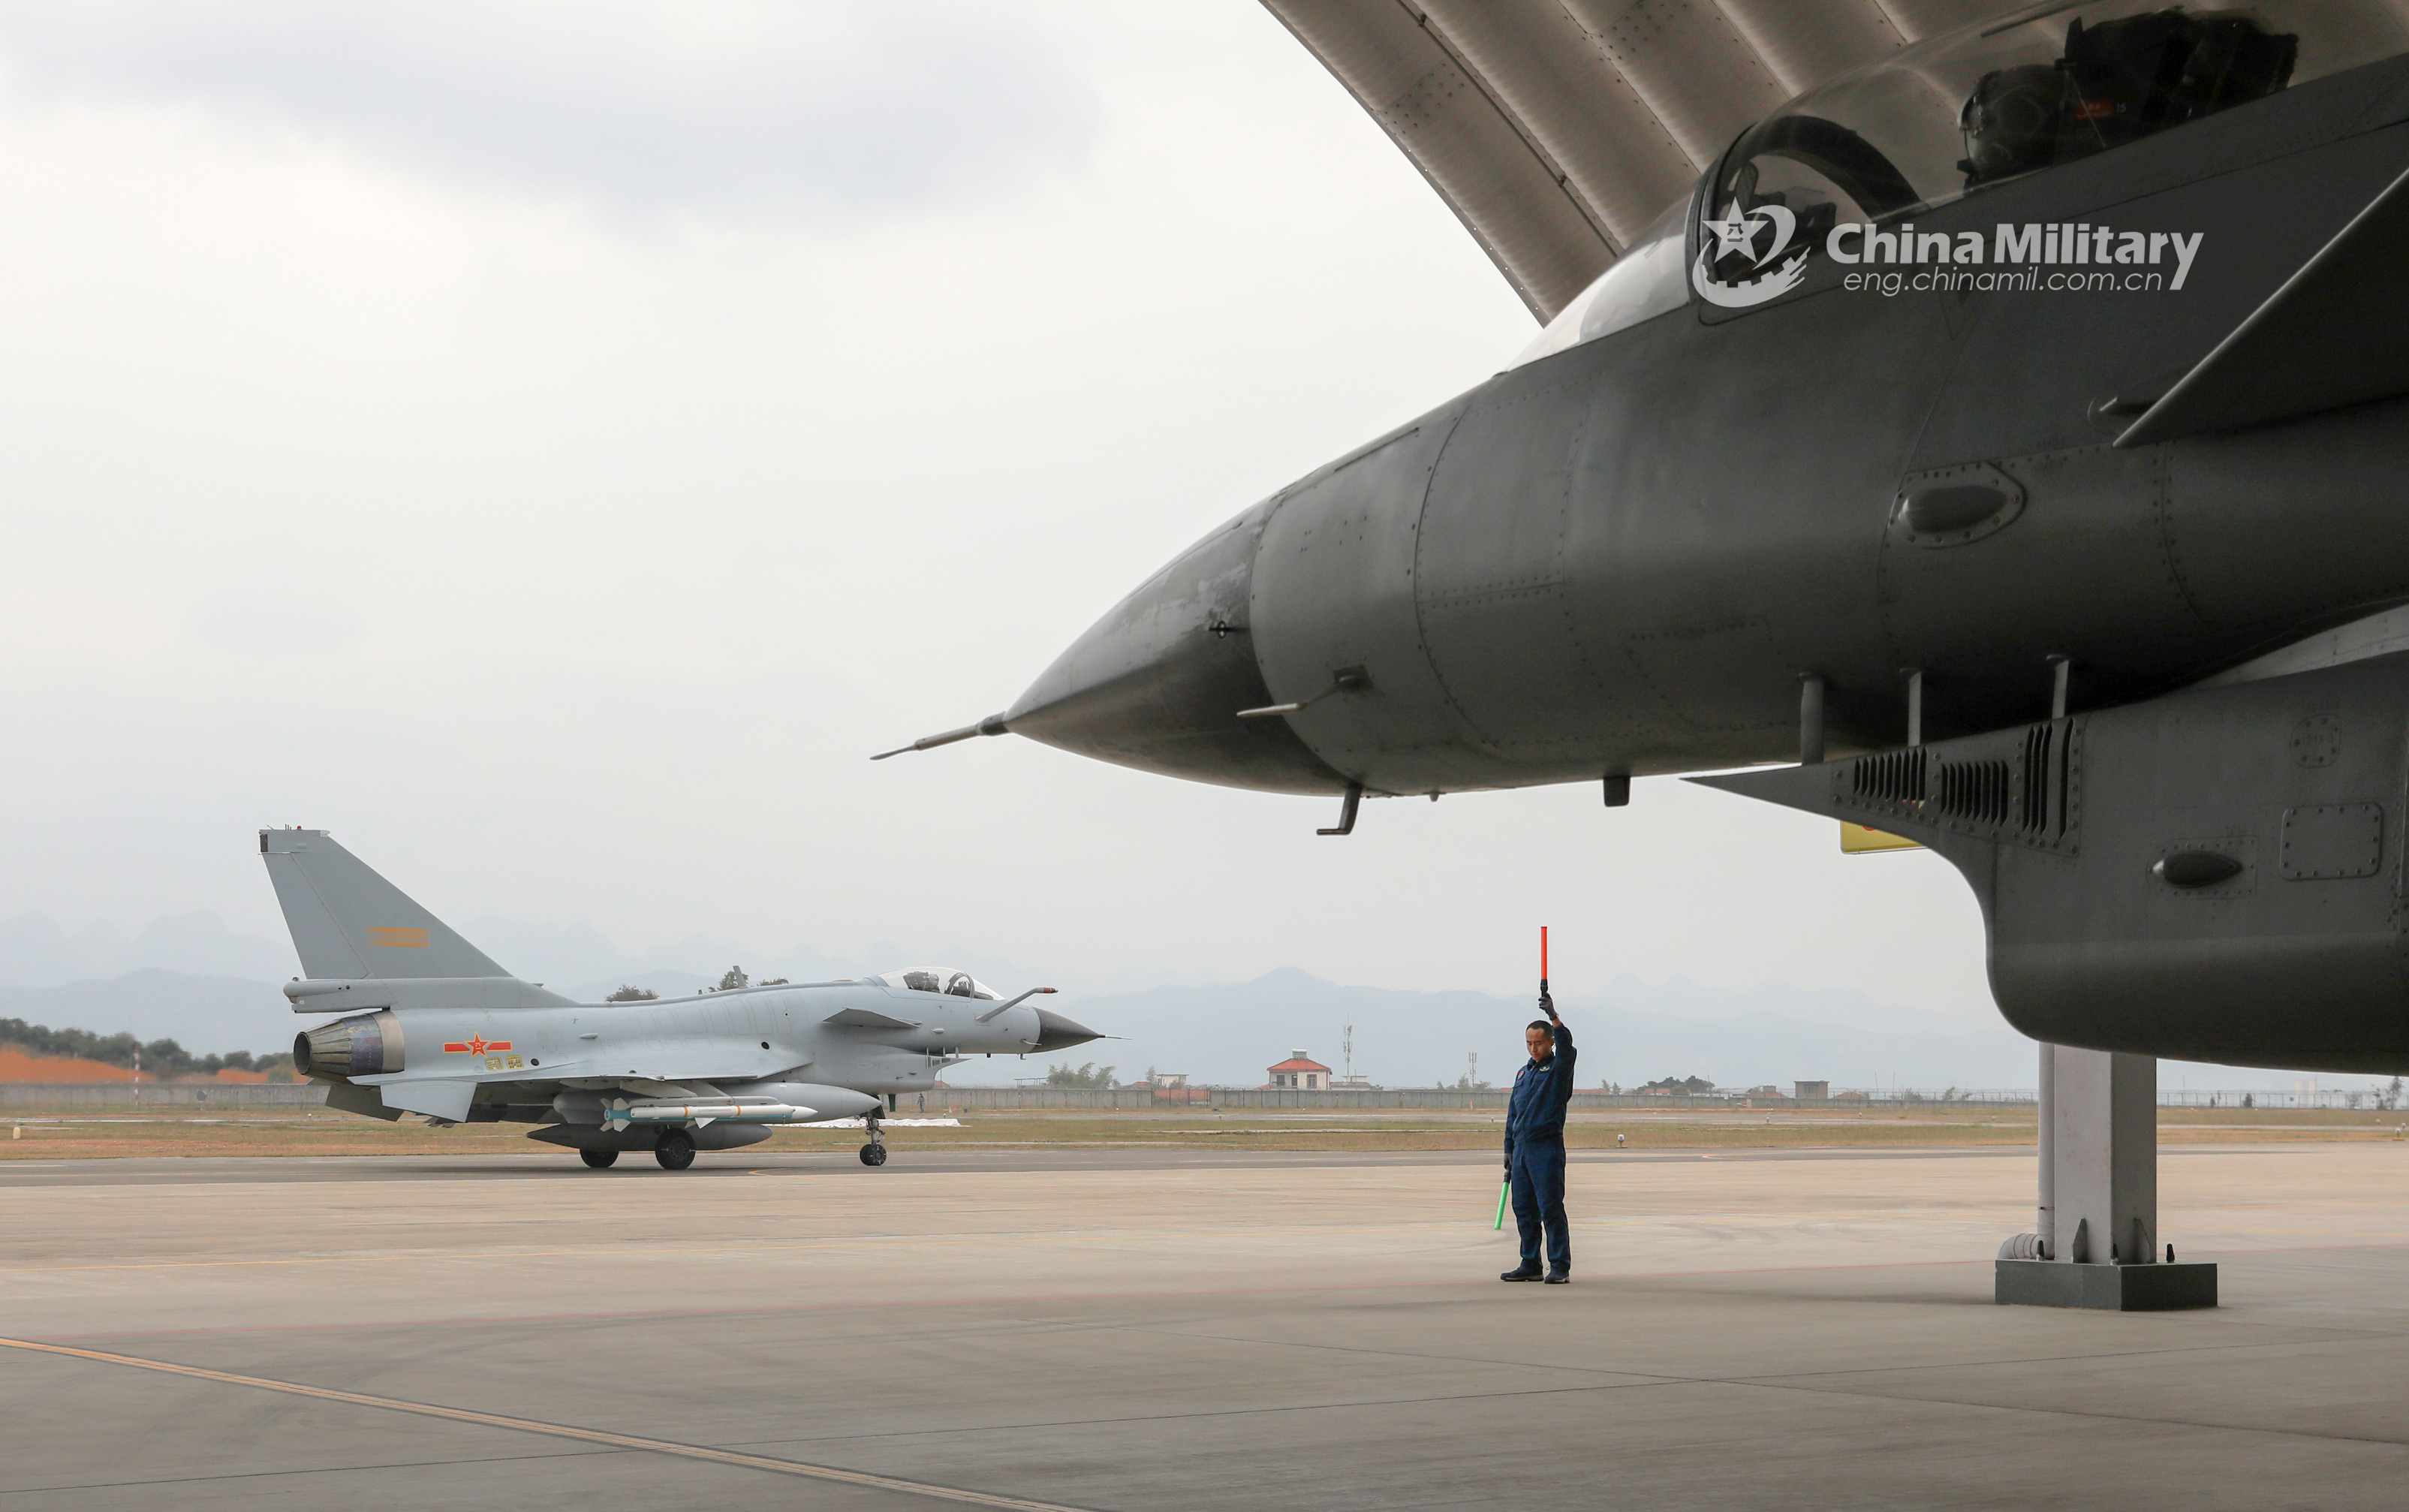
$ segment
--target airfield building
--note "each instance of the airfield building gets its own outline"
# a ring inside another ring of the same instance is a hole
[[[1309,1058],[1304,1049],[1292,1049],[1289,1058],[1267,1067],[1267,1089],[1320,1091],[1329,1089],[1331,1083],[1331,1068]]]

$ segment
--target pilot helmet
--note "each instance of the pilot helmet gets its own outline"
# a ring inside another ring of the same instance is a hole
[[[2056,159],[2070,94],[2070,79],[2056,65],[2035,65],[1996,70],[1983,76],[1960,109],[1960,124],[1968,156],[1959,165],[1970,186],[2003,179],[2049,166]]]

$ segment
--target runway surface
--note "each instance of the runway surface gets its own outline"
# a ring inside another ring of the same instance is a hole
[[[0,1192],[14,1187],[303,1182],[349,1184],[420,1180],[458,1181],[472,1173],[493,1179],[556,1180],[582,1174],[559,1154],[477,1159],[399,1156],[368,1159],[347,1157],[90,1159],[0,1163]],[[1268,1153],[1088,1145],[1075,1148],[988,1150],[940,1147],[916,1153],[881,1173],[887,1179],[974,1173],[1214,1170],[1443,1165],[1492,1168],[1499,1156],[1483,1151]],[[1573,1164],[1847,1159],[2032,1159],[2030,1149],[1963,1148],[1852,1150],[1814,1148],[1717,1152],[1571,1150],[1567,1157]],[[786,1154],[755,1150],[706,1156],[686,1174],[689,1181],[768,1175],[823,1178],[846,1175],[856,1163],[850,1154]],[[650,1158],[631,1155],[614,1176],[651,1168]]]
[[[642,1165],[593,1174],[563,1158],[15,1162],[0,1174],[0,1507],[713,1505],[756,1497],[820,1507],[1773,1506],[2397,1505],[2409,1463],[2409,1144],[2166,1151],[2160,1226],[2184,1258],[2221,1260],[2227,1306],[2212,1314],[2118,1316],[1994,1307],[1988,1256],[2030,1217],[2030,1156],[1987,1152],[1595,1157],[1575,1164],[1576,1284],[1501,1287],[1512,1237],[1491,1232],[1496,1174],[1485,1158],[1089,1150],[916,1155],[902,1141],[883,1171],[830,1156],[712,1157],[681,1176]]]

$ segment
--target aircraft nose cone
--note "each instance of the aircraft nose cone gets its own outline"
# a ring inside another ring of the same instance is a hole
[[[1063,750],[1139,770],[1225,785],[1291,793],[1343,792],[1347,783],[1308,750],[1282,717],[1237,720],[1236,712],[1271,702],[1247,627],[1254,549],[1261,526],[1260,511],[1249,511],[1183,554],[1108,612],[1055,660],[1003,717],[1009,731]]]
[[[1060,1014],[1045,1008],[1037,1008],[1036,1013],[1040,1034],[1032,1048],[1038,1053],[1071,1047],[1101,1038],[1098,1033]]]

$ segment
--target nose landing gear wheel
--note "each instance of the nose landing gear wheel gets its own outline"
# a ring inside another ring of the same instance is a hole
[[[580,1151],[581,1159],[587,1167],[598,1170],[611,1168],[617,1160],[620,1152],[614,1149],[585,1149]]]
[[[681,1129],[665,1130],[659,1136],[655,1150],[656,1159],[663,1169],[674,1172],[685,1170],[693,1164],[696,1157],[696,1146],[690,1134]]]
[[[859,1158],[866,1166],[875,1167],[882,1166],[887,1161],[887,1152],[886,1146],[881,1143],[871,1143],[862,1146],[859,1152]]]

